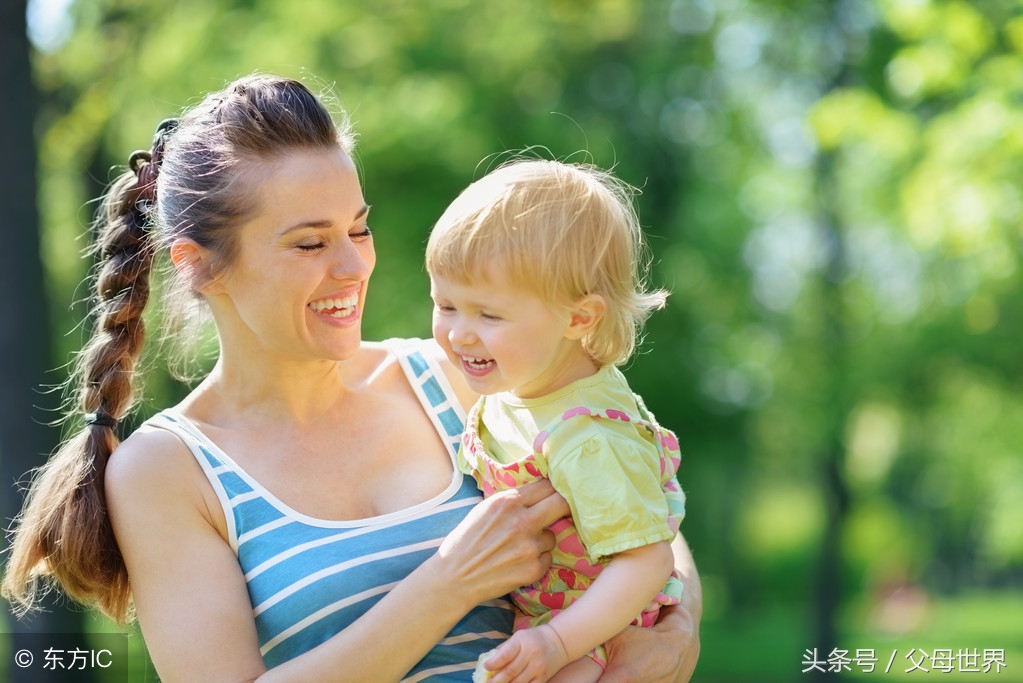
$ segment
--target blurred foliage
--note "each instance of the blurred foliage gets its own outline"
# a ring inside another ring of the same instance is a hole
[[[258,70],[295,76],[331,91],[359,131],[358,160],[373,216],[379,259],[365,325],[367,338],[429,334],[428,289],[420,258],[429,227],[454,195],[511,151],[537,147],[543,155],[607,166],[643,190],[637,203],[654,255],[653,281],[674,291],[668,308],[649,321],[644,348],[626,371],[661,421],[679,432],[686,454],[680,477],[690,496],[685,529],[705,583],[706,636],[699,680],[726,679],[736,652],[774,623],[780,651],[765,659],[794,670],[811,637],[818,555],[826,534],[838,534],[841,605],[883,604],[908,587],[934,597],[1023,585],[1023,459],[1020,454],[1023,305],[1018,298],[1023,175],[1023,8],[1011,0],[513,0],[356,3],[349,0],[91,0],[70,5],[71,31],[34,55],[43,102],[38,126],[44,246],[61,367],[80,343],[81,306],[65,308],[87,294],[78,284],[88,265],[79,257],[95,197],[134,148],[146,146],[157,122],[234,77]],[[1015,617],[993,601],[983,647],[999,647],[999,624],[1019,652],[1023,645],[1006,627]],[[155,368],[143,412],[165,404],[182,391]],[[879,628],[863,612],[840,621],[843,637],[875,638]],[[920,621],[899,632],[911,640]]]

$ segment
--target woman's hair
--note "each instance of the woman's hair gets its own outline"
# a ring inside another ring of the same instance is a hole
[[[274,159],[294,151],[338,148],[351,152],[355,141],[346,120],[336,123],[322,101],[300,82],[268,75],[247,76],[210,95],[180,118],[161,122],[150,151],[132,153],[128,169],[112,183],[103,198],[95,221],[97,262],[94,276],[92,336],[78,355],[68,387],[71,392],[67,419],[85,422],[34,475],[23,510],[17,519],[1,591],[20,612],[33,608],[42,592],[56,584],[75,601],[96,606],[121,624],[133,617],[128,575],[108,518],[104,489],[106,462],[119,442],[115,427],[135,406],[136,369],[145,339],[143,315],[148,299],[155,254],[181,237],[200,245],[211,256],[211,275],[229,266],[237,250],[237,226],[253,212],[253,194],[261,178],[253,170],[257,162]],[[170,270],[165,303],[182,312],[199,300],[186,280]]]
[[[607,307],[600,321],[582,340],[584,349],[598,365],[623,364],[635,350],[639,328],[650,312],[663,306],[667,295],[664,290],[645,291],[644,237],[632,202],[635,189],[606,171],[593,166],[546,160],[518,160],[505,164],[469,186],[450,205],[432,230],[425,255],[428,273],[466,283],[475,278],[487,279],[488,272],[497,267],[514,283],[535,292],[552,307],[566,307],[588,294],[601,295]]]

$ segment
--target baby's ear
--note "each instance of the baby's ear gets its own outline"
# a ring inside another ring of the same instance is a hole
[[[592,330],[601,321],[606,309],[606,302],[600,294],[588,294],[577,300],[569,310],[570,320],[566,336],[570,339],[581,339]]]
[[[211,258],[208,251],[190,239],[179,238],[173,242],[170,248],[170,259],[176,271],[184,277],[194,291],[208,295],[217,293],[219,289],[218,281],[211,273],[210,264]]]

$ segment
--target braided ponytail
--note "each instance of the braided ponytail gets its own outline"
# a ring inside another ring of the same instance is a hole
[[[103,479],[107,462],[119,442],[116,428],[135,405],[135,371],[145,338],[143,316],[148,300],[155,253],[179,239],[191,240],[209,253],[211,272],[227,268],[237,251],[237,226],[252,212],[253,177],[245,172],[253,160],[273,159],[298,149],[354,149],[354,136],[345,117],[337,124],[321,100],[298,81],[269,75],[246,76],[211,94],[177,120],[164,121],[157,130],[151,150],[132,153],[128,170],[112,184],[104,197],[96,220],[98,261],[94,292],[94,335],[79,354],[71,384],[75,388],[73,417],[84,415],[84,425],[36,473],[12,539],[8,564],[0,590],[19,611],[31,609],[45,590],[56,585],[76,601],[97,607],[120,624],[132,618],[132,602],[127,572],[107,514]],[[193,310],[204,302],[185,279],[169,272],[162,318],[166,327],[185,326]]]
[[[83,427],[37,472],[14,536],[2,590],[18,611],[26,612],[53,582],[59,584],[70,597],[83,604],[93,604],[120,623],[130,618],[131,602],[127,573],[107,514],[104,490],[104,475],[108,458],[119,443],[115,427],[133,408],[135,367],[145,342],[144,311],[149,298],[154,245],[150,235],[150,216],[156,201],[156,181],[166,141],[177,122],[164,121],[155,135],[152,152],[134,152],[129,169],[113,183],[103,200],[96,222],[99,259],[94,295],[94,335],[77,357],[72,383],[77,383],[75,408],[85,414]]]

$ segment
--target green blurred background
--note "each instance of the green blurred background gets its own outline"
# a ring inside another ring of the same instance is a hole
[[[82,339],[86,234],[96,197],[134,148],[147,148],[156,124],[237,75],[270,70],[331,90],[359,131],[358,156],[379,257],[366,316],[366,337],[429,336],[430,305],[421,256],[430,225],[457,193],[510,151],[538,147],[543,155],[609,167],[643,191],[636,202],[654,254],[652,280],[672,290],[668,308],[650,319],[644,345],[625,372],[660,420],[678,432],[685,453],[680,477],[690,502],[683,527],[704,581],[702,653],[694,680],[712,682],[906,677],[915,662],[944,680],[974,679],[966,652],[1003,660],[996,679],[1023,681],[1023,375],[1020,247],[1023,229],[1023,8],[1017,0],[427,0],[33,0],[28,3],[28,99],[10,93],[5,108],[32,107],[41,281],[28,295],[50,331],[32,345],[46,352],[32,387],[56,385]],[[31,623],[0,622],[0,680],[27,680],[11,665],[9,632],[68,628],[101,633],[113,628],[92,613],[56,608]],[[183,393],[154,361],[140,419]],[[17,510],[18,490],[8,485],[26,470],[9,438],[3,445],[5,511]],[[59,398],[38,392],[25,419],[44,422]],[[136,669],[127,680],[157,680],[145,666],[139,634],[130,634]],[[807,672],[815,647],[822,669],[842,669],[841,649],[853,660],[845,672]],[[856,650],[873,650],[877,669],[871,674],[855,661]],[[5,158],[5,178],[32,170]],[[36,234],[34,225],[19,221],[4,232]],[[17,24],[6,39],[24,42],[24,24]]]

